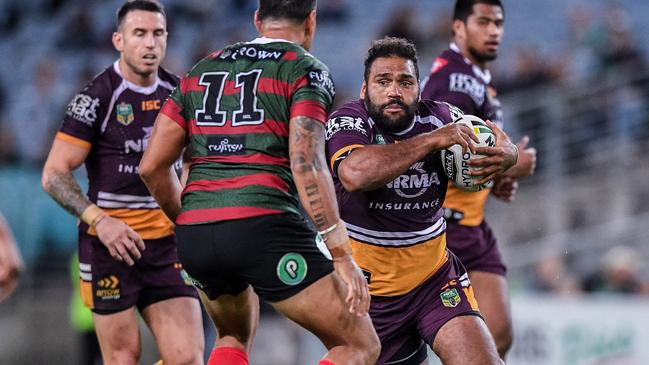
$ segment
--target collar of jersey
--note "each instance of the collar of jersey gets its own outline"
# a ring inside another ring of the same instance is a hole
[[[472,66],[473,72],[485,82],[485,84],[489,84],[491,81],[491,72],[487,69],[484,70],[474,64],[466,57],[462,54],[458,46],[454,42],[450,42],[449,49],[459,55],[463,58],[465,63]]]
[[[266,44],[275,42],[294,43],[285,39],[275,38],[259,37],[255,39],[249,42],[249,43],[256,44]]]
[[[121,77],[123,82],[125,83],[128,88],[134,91],[142,94],[149,95],[155,92],[162,81],[156,72],[156,80],[153,85],[144,87],[145,86],[140,86],[126,80],[123,75],[119,66],[119,60],[117,60],[113,66],[115,72]]]

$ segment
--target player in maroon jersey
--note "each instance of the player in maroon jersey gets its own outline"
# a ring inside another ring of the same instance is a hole
[[[489,156],[483,159],[491,162],[474,171],[475,179],[484,179],[494,171],[504,171],[514,164],[517,156],[516,149],[504,133],[492,124],[497,141],[496,147],[473,147],[476,137],[469,128],[452,122],[463,113],[448,103],[420,99],[416,50],[413,44],[398,38],[385,38],[373,43],[365,62],[365,72],[359,100],[347,103],[332,113],[327,125],[327,156],[333,177],[342,217],[347,225],[355,259],[366,275],[371,294],[370,315],[381,342],[382,349],[377,364],[426,365],[427,347],[432,348],[444,364],[501,364],[496,348],[480,315],[466,271],[456,256],[446,248],[445,222],[442,208],[448,180],[442,168],[441,150],[457,143],[466,149]]]
[[[331,179],[324,156],[325,121],[336,92],[327,67],[309,53],[316,26],[315,0],[260,0],[254,21],[261,38],[228,46],[198,62],[184,78],[164,106],[156,122],[151,141],[140,166],[141,176],[160,205],[176,224],[180,260],[200,290],[203,301],[217,328],[218,338],[208,364],[246,365],[258,318],[258,296],[272,304],[277,310],[318,336],[330,351],[319,364],[374,364],[379,351],[379,342],[368,315],[369,293],[362,273],[352,258],[345,222],[340,221]],[[191,148],[191,161],[187,183],[183,190],[176,176],[170,172],[170,167],[187,145]],[[300,210],[300,201],[329,248],[318,249],[315,231],[310,228]]]
[[[505,276],[506,270],[492,230],[484,219],[484,208],[489,192],[505,201],[513,200],[518,180],[532,174],[535,166],[536,153],[533,148],[527,148],[528,138],[524,137],[517,145],[520,151],[520,158],[515,166],[495,179],[494,189],[486,189],[476,193],[465,192],[450,184],[444,205],[447,222],[448,248],[457,255],[468,270],[481,311],[496,342],[500,354],[503,359],[512,343],[512,333],[507,284]],[[453,43],[435,61],[422,92],[422,98],[450,102],[467,114],[472,114],[493,122],[502,127],[504,118],[487,65],[496,58],[504,28],[504,10],[499,0],[457,0],[455,7],[453,29]]]
[[[148,142],[155,119],[162,104],[179,80],[159,66],[165,54],[167,34],[164,9],[157,1],[137,0],[125,3],[117,12],[117,28],[113,36],[113,44],[120,53],[120,59],[93,79],[69,104],[62,126],[55,139],[43,171],[42,186],[54,200],[71,213],[80,218],[79,233],[80,291],[84,302],[92,311],[104,364],[137,364],[141,352],[137,308],[154,335],[162,358],[168,364],[202,364],[204,347],[201,316],[196,290],[186,278],[178,259],[172,223],[164,214],[139,178],[138,165]],[[85,163],[90,186],[86,197],[71,172]]]

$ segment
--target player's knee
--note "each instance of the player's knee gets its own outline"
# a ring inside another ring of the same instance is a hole
[[[203,365],[203,350],[199,351],[198,349],[193,348],[184,351],[180,351],[165,357],[163,360],[164,365]]]
[[[381,345],[378,336],[372,331],[371,335],[365,336],[365,341],[363,341],[362,348],[361,350],[364,356],[365,364],[374,364],[378,358],[381,350]]]
[[[140,355],[139,351],[135,349],[126,347],[128,348],[121,348],[117,350],[111,351],[108,353],[104,354],[103,359],[105,365],[134,365],[138,364]]]

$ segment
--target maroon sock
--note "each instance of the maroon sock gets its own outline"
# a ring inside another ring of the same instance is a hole
[[[230,347],[217,347],[219,348],[214,348],[208,360],[207,365],[248,365],[248,355],[242,350],[236,348]]]

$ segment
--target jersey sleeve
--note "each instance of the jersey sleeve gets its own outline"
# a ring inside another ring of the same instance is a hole
[[[337,171],[340,163],[351,154],[354,149],[366,146],[372,143],[372,134],[370,125],[365,119],[353,113],[337,112],[331,116],[326,125],[326,152],[327,160],[333,176],[338,176]]]
[[[94,80],[72,98],[67,107],[63,122],[55,138],[86,148],[90,148],[95,141],[109,107],[111,92],[110,88],[95,80]]]
[[[160,113],[168,117],[174,121],[186,131],[188,130],[188,123],[191,118],[187,115],[185,102],[185,93],[191,88],[191,84],[195,77],[186,76],[180,80],[179,84],[169,96],[161,109]]]
[[[457,107],[467,114],[476,114],[479,107],[471,96],[465,92],[461,91],[453,91],[451,88],[452,78],[456,78],[464,74],[460,72],[451,72],[450,66],[445,63],[439,63],[439,57],[435,64],[443,66],[434,67],[425,84],[422,91],[422,99],[441,101],[446,102]]]
[[[333,103],[335,95],[335,86],[327,67],[316,59],[308,55],[304,55],[298,60],[293,72],[290,114],[290,118],[301,116],[305,116],[319,121],[324,124],[326,122],[328,113]]]

